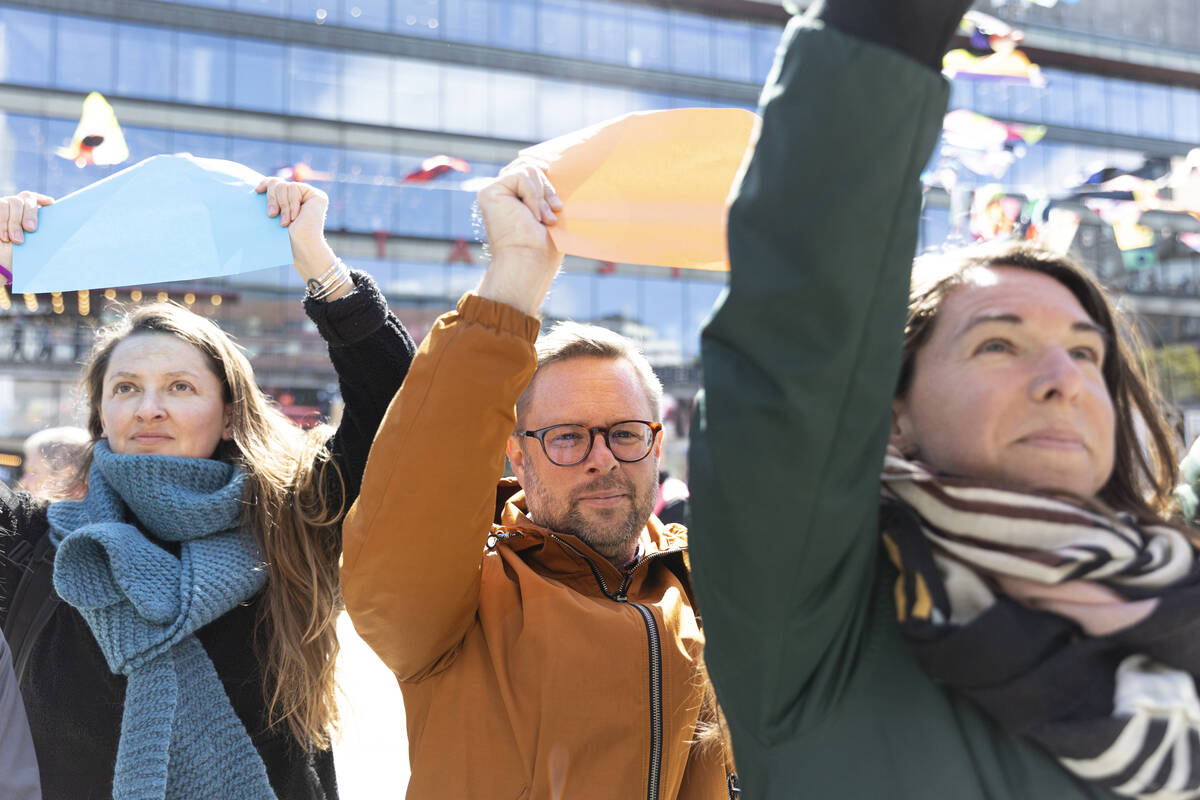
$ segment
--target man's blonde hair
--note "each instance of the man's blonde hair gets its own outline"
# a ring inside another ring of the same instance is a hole
[[[609,329],[600,326],[561,320],[537,340],[537,368],[532,379],[516,403],[517,430],[524,429],[522,424],[538,375],[544,367],[554,363],[576,358],[622,359],[632,365],[644,389],[653,410],[653,421],[661,421],[663,386],[645,356],[634,342]]]

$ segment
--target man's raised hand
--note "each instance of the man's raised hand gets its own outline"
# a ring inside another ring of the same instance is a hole
[[[556,212],[563,207],[545,172],[545,164],[525,156],[509,164],[496,179],[479,191],[478,200],[491,252],[491,261],[477,291],[481,296],[513,306],[528,314],[537,313],[563,258],[549,235],[548,226],[557,223]]]

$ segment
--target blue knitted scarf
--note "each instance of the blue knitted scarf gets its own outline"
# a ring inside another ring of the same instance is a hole
[[[217,672],[194,632],[258,593],[267,577],[253,541],[238,525],[245,475],[238,467],[211,459],[113,454],[103,439],[96,446],[85,500],[57,502],[49,507],[50,534],[57,549],[53,581],[58,594],[84,616],[112,672],[128,676],[113,788],[115,800],[199,800],[203,798],[274,799],[263,761],[231,705]],[[182,543],[178,557],[166,551],[131,524],[133,520],[161,540]]]

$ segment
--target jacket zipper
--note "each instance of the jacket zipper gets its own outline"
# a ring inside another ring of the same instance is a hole
[[[634,571],[646,558],[634,565],[625,576],[616,594],[612,593],[597,566],[584,553],[552,533],[550,537],[583,559],[588,565],[605,596],[617,602],[630,605],[640,613],[647,631],[649,656],[650,731],[651,737],[647,800],[658,800],[662,753],[662,663],[660,634],[652,612],[646,605],[628,600],[627,593]]]

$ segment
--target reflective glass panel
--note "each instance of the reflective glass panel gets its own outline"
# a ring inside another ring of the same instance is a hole
[[[113,59],[114,25],[108,21],[60,15],[57,20],[55,83],[57,88],[88,92],[92,91],[111,92],[113,88]]]
[[[389,102],[391,98],[391,64],[389,59],[383,56],[346,53],[343,57],[343,78],[341,88],[341,118],[349,121],[385,125],[390,122]]]
[[[340,76],[340,58],[336,52],[330,50],[292,45],[288,47],[288,112],[296,115],[330,119],[338,118],[339,98],[343,91]]]
[[[233,47],[234,57],[234,89],[233,102],[236,107],[280,113],[284,111],[284,45],[254,40],[235,39]]]
[[[9,8],[0,8],[0,82],[37,85],[49,85],[51,81],[51,29],[52,19],[49,15]]]
[[[207,105],[223,106],[229,104],[231,56],[231,42],[227,38],[204,34],[198,34],[180,31],[177,38],[178,74],[176,85],[176,98],[185,102]]]

